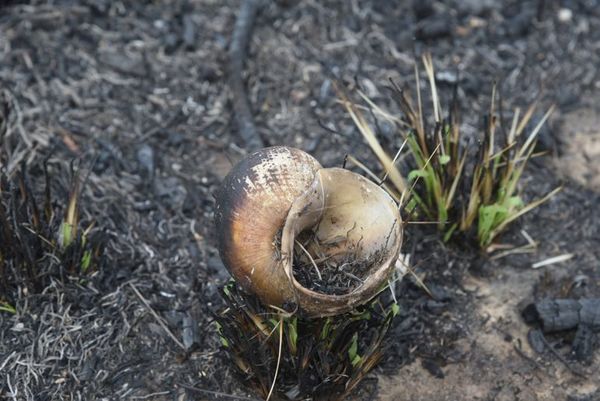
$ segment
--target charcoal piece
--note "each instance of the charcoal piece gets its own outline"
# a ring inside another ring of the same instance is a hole
[[[443,16],[433,16],[421,21],[417,26],[415,34],[416,38],[420,40],[428,40],[439,39],[452,36],[454,27],[451,20]]]
[[[540,329],[531,329],[528,333],[527,338],[529,343],[531,347],[536,353],[540,354],[545,350],[545,346],[544,335]]]
[[[394,330],[395,335],[401,335],[406,332],[414,330],[415,325],[417,324],[418,320],[415,316],[410,316],[400,321]]]
[[[593,354],[593,342],[595,335],[593,330],[586,324],[580,324],[575,336],[572,346],[572,350],[573,354],[578,361],[585,362],[589,362]]]
[[[531,305],[527,307],[523,313],[526,321],[530,323],[536,322],[539,323],[544,333],[573,329],[579,324],[579,312],[581,305],[577,300],[559,299],[554,300],[550,299],[546,299]]]
[[[164,38],[165,49],[168,55],[169,54],[170,54],[176,50],[179,44],[179,36],[172,32],[167,34]]]
[[[583,299],[579,301],[580,305],[581,303],[580,318],[581,323],[587,325],[592,331],[596,332],[600,331],[600,299]]]
[[[539,315],[536,308],[536,304],[535,303],[531,303],[526,306],[521,313],[521,315],[525,322],[529,325],[534,325],[538,323],[539,319]]]
[[[522,315],[525,321],[530,324],[536,323],[540,325],[544,333],[548,333],[574,329],[580,324],[586,324],[593,331],[600,331],[600,298],[581,299],[580,300],[570,299],[546,299],[529,305],[523,310]]]

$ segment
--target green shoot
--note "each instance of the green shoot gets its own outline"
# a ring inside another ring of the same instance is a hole
[[[74,179],[74,183],[70,192],[67,210],[66,209],[65,217],[61,225],[60,234],[60,244],[63,249],[69,247],[77,236],[78,218],[78,175]]]
[[[0,312],[7,312],[12,314],[16,314],[16,308],[7,302],[0,302]]]
[[[0,291],[7,302],[13,302],[19,288],[25,287],[31,294],[43,291],[53,278],[64,277],[64,272],[73,277],[90,274],[98,268],[104,242],[93,231],[94,223],[82,227],[79,216],[79,187],[76,176],[70,189],[69,198],[64,203],[51,199],[51,180],[45,165],[44,168],[46,188],[38,193],[32,190],[34,183],[29,176],[25,164],[21,171],[10,178],[0,172]],[[8,304],[2,304],[4,310],[10,310]],[[50,260],[47,255],[53,256]]]
[[[362,359],[360,355],[358,353],[358,335],[359,334],[355,333],[352,337],[351,343],[349,348],[348,351],[348,355],[350,359],[352,366],[355,367],[360,363]]]

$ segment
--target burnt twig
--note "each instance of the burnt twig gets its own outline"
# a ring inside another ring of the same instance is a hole
[[[255,19],[261,4],[261,0],[245,0],[242,5],[235,24],[229,49],[229,84],[233,97],[233,110],[238,129],[238,133],[249,149],[256,149],[264,147],[264,143],[257,131],[254,121],[242,76],[244,64],[247,55],[247,51]]]

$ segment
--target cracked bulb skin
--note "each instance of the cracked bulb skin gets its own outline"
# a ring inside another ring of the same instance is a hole
[[[215,194],[216,202],[215,220],[220,255],[225,265],[237,282],[248,292],[256,294],[264,304],[280,307],[296,304],[302,313],[312,316],[329,316],[346,312],[374,297],[387,282],[399,253],[402,239],[402,226],[397,205],[385,191],[367,179],[350,171],[336,168],[323,168],[316,159],[301,150],[289,147],[278,146],[259,150],[249,155],[233,168]],[[367,271],[363,283],[346,295],[327,295],[304,287],[294,278],[293,269],[295,239],[304,230],[311,230],[317,238],[347,237],[346,243],[354,249],[360,248],[358,257],[373,261],[377,253],[378,261]]]

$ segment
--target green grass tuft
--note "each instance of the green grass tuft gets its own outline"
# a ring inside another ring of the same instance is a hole
[[[437,90],[432,59],[430,55],[424,55],[423,62],[431,93],[432,109],[430,119],[425,115],[419,83],[419,70],[415,66],[415,79],[417,83],[417,99],[416,104],[408,92],[392,81],[392,93],[402,112],[401,116],[395,116],[379,107],[363,93],[358,91],[374,118],[382,118],[395,125],[404,140],[395,157],[391,158],[378,142],[375,133],[361,112],[363,108],[350,101],[347,95],[340,91],[342,102],[361,133],[378,158],[385,173],[382,182],[383,187],[400,203],[406,213],[413,218],[436,223],[446,242],[458,232],[474,234],[480,247],[487,248],[508,225],[522,215],[543,203],[558,192],[560,187],[538,199],[526,204],[520,196],[519,183],[528,161],[533,157],[537,136],[542,126],[553,111],[553,106],[549,109],[539,123],[525,136],[525,131],[535,111],[536,105],[531,105],[521,117],[521,109],[516,109],[509,129],[501,126],[501,122],[496,113],[496,90],[494,86],[488,111],[483,129],[483,139],[476,154],[470,151],[461,135],[456,87],[448,114],[444,117]],[[402,172],[396,162],[404,151],[410,157],[409,168]],[[348,157],[371,176],[380,179],[353,158]],[[472,171],[467,173],[467,166],[472,166]]]

